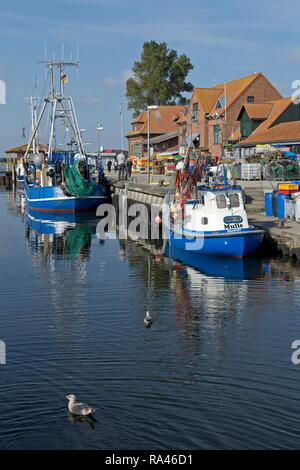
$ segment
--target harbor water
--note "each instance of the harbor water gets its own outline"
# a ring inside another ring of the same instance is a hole
[[[300,339],[300,268],[287,261],[261,257],[245,261],[188,257],[184,259],[166,247],[163,255],[158,245],[117,239],[101,241],[96,236],[96,220],[59,220],[54,223],[26,213],[22,195],[0,189],[0,339],[6,344],[6,364],[0,364],[0,449],[258,449],[267,448],[295,449],[300,447],[300,365],[292,364],[293,340]],[[68,414],[66,395],[71,394],[96,407],[95,421],[85,418],[74,418]],[[150,311],[153,321],[152,327],[146,330],[143,320],[146,310]]]

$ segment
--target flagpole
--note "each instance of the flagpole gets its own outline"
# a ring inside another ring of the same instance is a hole
[[[120,118],[121,134],[121,147],[122,153],[124,149],[123,144],[123,120],[122,109],[122,105],[120,102]]]
[[[227,84],[225,81],[224,86],[225,103],[225,124],[227,124]]]

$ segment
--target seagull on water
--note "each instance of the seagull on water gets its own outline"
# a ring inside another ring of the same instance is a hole
[[[96,411],[96,408],[92,407],[87,404],[81,403],[76,402],[76,397],[74,394],[70,394],[65,397],[69,400],[68,406],[69,412],[74,415],[85,416],[86,416],[90,415]]]
[[[144,319],[144,323],[147,328],[150,328],[153,323],[153,320],[148,310],[147,309]]]

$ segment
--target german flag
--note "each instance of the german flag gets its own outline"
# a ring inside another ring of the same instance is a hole
[[[62,73],[61,78],[61,80],[63,84],[67,84],[69,80],[67,75],[64,73]]]

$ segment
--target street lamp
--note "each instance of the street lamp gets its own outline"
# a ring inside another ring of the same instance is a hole
[[[97,129],[97,153],[98,165],[100,162],[100,155],[101,157],[100,148],[100,131],[104,130],[104,127],[100,124],[98,124]]]
[[[149,185],[150,179],[150,114],[152,110],[157,110],[159,106],[155,105],[150,105],[148,106],[147,107],[148,117],[147,122],[148,120],[147,127],[147,146],[148,164],[148,176],[147,180]]]

